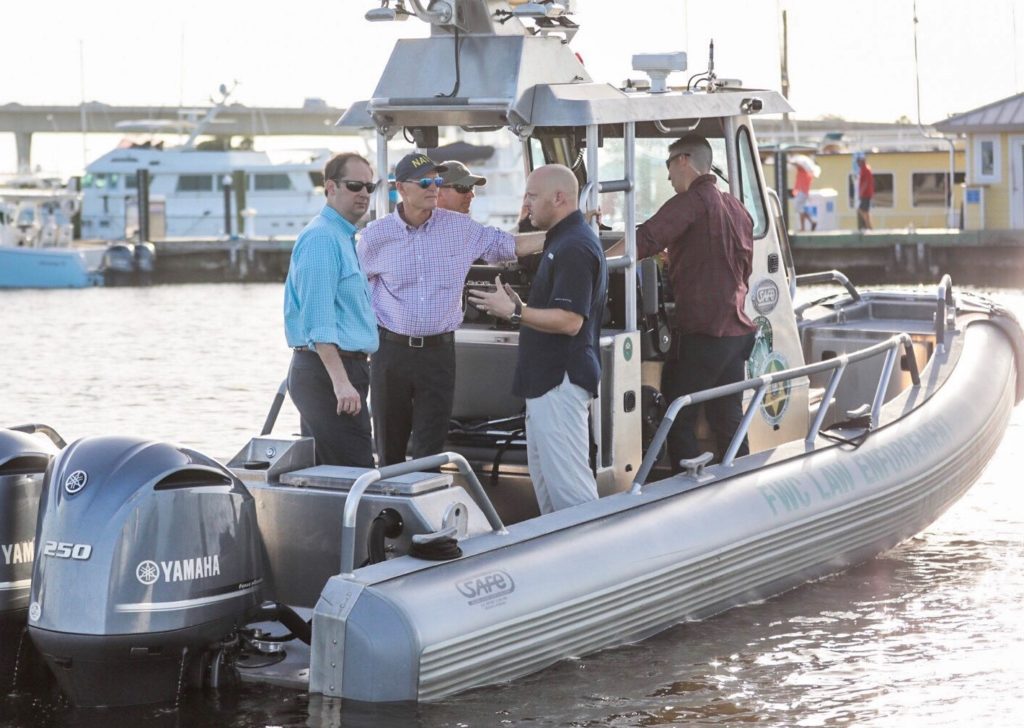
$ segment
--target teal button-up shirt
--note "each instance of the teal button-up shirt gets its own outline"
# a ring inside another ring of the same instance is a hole
[[[367,279],[360,266],[355,249],[356,227],[326,204],[320,212],[299,234],[292,252],[290,265],[285,284],[284,303],[285,335],[289,346],[313,348],[316,343],[331,343],[346,351],[376,352],[379,342],[375,316],[371,304]]]

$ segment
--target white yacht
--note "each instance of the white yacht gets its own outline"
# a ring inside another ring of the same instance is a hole
[[[168,147],[157,141],[135,142],[128,140],[87,166],[82,181],[81,235],[83,239],[126,240],[138,230],[138,171],[147,170],[149,182],[150,237],[154,238],[206,238],[237,234],[259,237],[294,237],[323,204],[322,169],[331,152],[326,149],[269,152],[252,150],[247,140],[233,148],[228,139],[212,131],[216,116],[224,109],[230,92],[221,87],[222,99],[199,122],[155,120],[125,122],[117,126],[124,131],[157,134],[186,131],[190,133],[183,145]],[[225,186],[231,185],[230,193],[225,196]]]

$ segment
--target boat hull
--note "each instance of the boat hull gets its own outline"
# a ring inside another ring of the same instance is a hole
[[[309,690],[361,701],[436,700],[463,690],[532,673],[563,658],[641,639],[682,621],[703,618],[737,605],[757,601],[870,558],[923,529],[958,499],[978,477],[1000,441],[1014,404],[1017,373],[1011,341],[997,326],[980,322],[969,326],[950,352],[937,354],[921,386],[887,403],[881,425],[858,449],[833,445],[793,453],[794,444],[742,460],[729,472],[716,465],[706,483],[682,475],[646,486],[642,495],[620,494],[512,527],[508,536],[491,534],[463,542],[464,559],[437,565],[401,558],[329,580],[315,611]]]
[[[79,250],[64,248],[30,248],[0,247],[0,288],[81,288],[102,285],[103,279],[102,274],[91,268],[85,256]]]

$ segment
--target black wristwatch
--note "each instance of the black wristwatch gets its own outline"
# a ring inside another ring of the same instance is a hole
[[[515,308],[513,313],[509,317],[509,322],[517,325],[521,323],[522,319],[522,312],[523,306],[518,300],[515,304]]]

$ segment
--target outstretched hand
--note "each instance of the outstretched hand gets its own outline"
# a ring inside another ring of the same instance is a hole
[[[484,312],[507,320],[515,311],[517,303],[522,306],[521,300],[508,284],[503,283],[499,274],[495,279],[495,290],[491,291],[480,289],[471,289],[468,295],[468,302]]]

